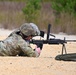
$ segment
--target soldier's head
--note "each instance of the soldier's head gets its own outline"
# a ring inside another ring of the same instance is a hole
[[[24,23],[22,26],[21,24],[20,31],[23,35],[28,37],[29,36],[36,36],[40,35],[40,31],[38,27],[33,23]]]

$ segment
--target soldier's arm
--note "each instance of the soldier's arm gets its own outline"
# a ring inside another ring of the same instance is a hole
[[[39,54],[37,50],[32,49],[28,43],[25,41],[23,40],[19,42],[19,46],[23,52],[25,56],[26,55],[29,57],[39,57],[40,54]]]

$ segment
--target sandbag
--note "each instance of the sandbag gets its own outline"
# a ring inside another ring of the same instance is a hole
[[[76,53],[70,53],[68,54],[64,54],[58,55],[54,58],[57,60],[70,61],[76,61]]]

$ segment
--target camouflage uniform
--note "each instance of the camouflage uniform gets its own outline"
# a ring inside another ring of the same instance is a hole
[[[33,50],[30,45],[28,41],[23,39],[21,35],[19,35],[18,31],[20,30],[17,30],[15,31],[9,35],[6,39],[0,42],[0,56],[14,56],[18,55],[25,56],[33,57],[37,57],[40,55],[36,52],[38,51]]]

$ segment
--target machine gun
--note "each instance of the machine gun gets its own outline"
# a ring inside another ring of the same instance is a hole
[[[65,43],[70,42],[76,42],[76,40],[65,40],[65,37],[64,40],[52,38],[49,37],[51,36],[56,37],[54,35],[50,34],[51,23],[50,25],[49,23],[48,27],[46,40],[33,40],[35,39],[30,40],[30,43],[35,44],[48,44],[52,45],[50,44],[55,45],[56,44],[57,45],[62,44],[62,54],[63,56],[63,52],[64,50],[67,55],[65,44]],[[44,37],[44,31],[41,31],[40,36],[43,37]]]

